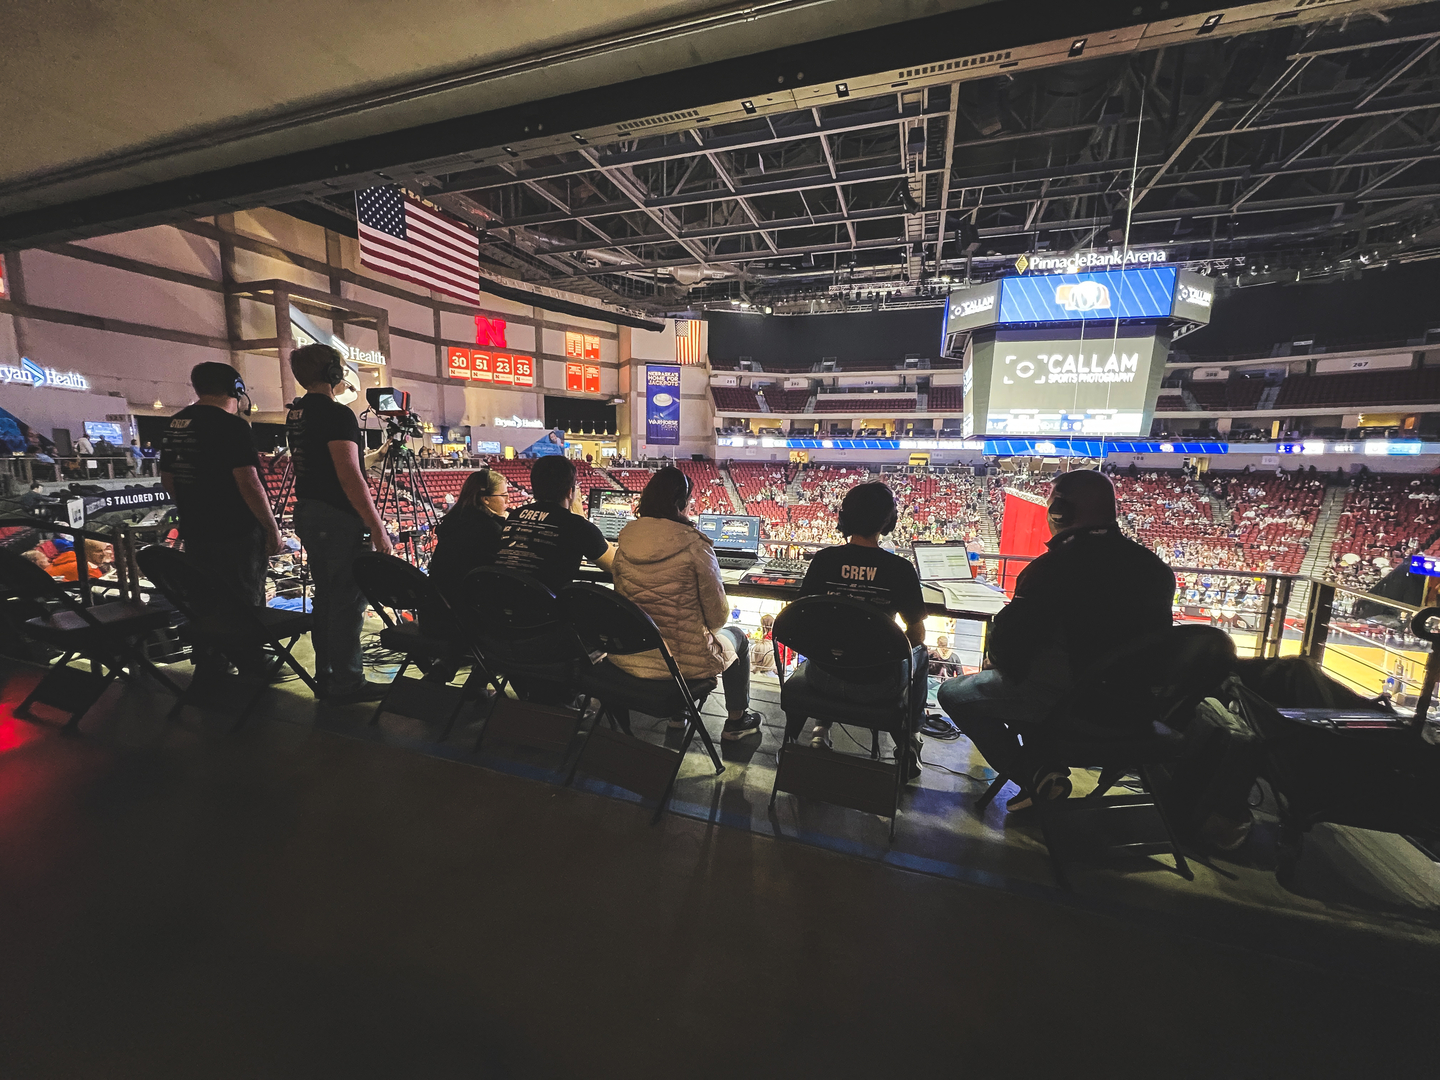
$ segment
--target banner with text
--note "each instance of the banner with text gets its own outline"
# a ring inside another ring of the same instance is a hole
[[[652,445],[678,446],[680,431],[680,367],[676,365],[646,365],[646,407],[647,411],[646,442]]]

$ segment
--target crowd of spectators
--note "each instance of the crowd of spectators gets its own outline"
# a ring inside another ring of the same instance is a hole
[[[1385,476],[1363,473],[1353,479],[1347,493],[1331,553],[1328,575],[1340,585],[1369,591],[1384,576],[1417,553],[1435,554],[1440,548],[1440,484],[1435,477]]]

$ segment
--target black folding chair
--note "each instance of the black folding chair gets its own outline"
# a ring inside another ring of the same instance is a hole
[[[521,572],[499,567],[482,567],[472,570],[461,583],[454,603],[459,623],[490,674],[496,694],[474,747],[477,752],[489,736],[564,755],[579,730],[588,700],[578,709],[570,707],[578,692],[579,666],[588,664],[585,653],[554,595],[541,582]],[[514,700],[505,694],[507,685],[515,695]]]
[[[439,741],[447,739],[466,700],[471,699],[476,678],[486,682],[484,670],[475,662],[449,604],[422,570],[395,556],[369,552],[356,559],[352,570],[359,588],[385,625],[379,636],[382,646],[402,655],[402,662],[384,698],[378,703],[370,721],[373,726],[385,712],[420,720],[439,714],[447,719]],[[427,672],[448,671],[452,677],[457,667],[468,662],[472,670],[463,687],[452,686],[446,681],[408,678],[405,673],[412,664]]]
[[[781,685],[781,706],[788,720],[770,800],[772,807],[780,791],[890,818],[890,836],[893,840],[901,793],[907,778],[907,759],[917,731],[918,711],[924,704],[924,682],[917,691],[917,677],[928,670],[928,657],[923,646],[913,647],[892,618],[874,605],[843,597],[809,596],[791,603],[775,618],[773,639],[806,658]],[[861,727],[872,732],[869,758],[798,743],[807,719]],[[855,668],[890,669],[895,673],[878,682],[855,682]],[[893,763],[881,759],[879,733],[890,733],[897,749]]]
[[[312,614],[251,605],[238,591],[210,577],[186,553],[160,545],[150,545],[135,555],[141,572],[186,619],[178,631],[196,649],[212,649],[232,662],[239,657],[243,666],[246,655],[268,647],[274,655],[253,676],[242,671],[240,682],[256,684],[240,711],[234,726],[240,726],[282,665],[288,665],[313,693],[319,694],[314,679],[294,657],[292,650],[298,639],[313,628]],[[202,703],[206,696],[193,680],[183,692],[172,713],[185,705]]]
[[[1220,628],[1186,624],[1113,650],[1042,724],[1020,728],[1033,762],[1101,770],[1095,789],[1083,799],[1042,799],[1031,792],[1058,885],[1069,887],[1061,856],[1053,835],[1057,815],[1153,806],[1162,824],[1167,840],[1111,844],[1107,850],[1119,856],[1140,857],[1171,854],[1177,872],[1189,881],[1194,879],[1164,805],[1158,770],[1179,760],[1187,750],[1184,732],[1202,698],[1219,692],[1236,667],[1236,650],[1232,638]],[[976,805],[983,810],[1010,779],[1029,792],[1030,779],[999,775]],[[1113,796],[1107,793],[1127,775],[1136,776],[1143,790]]]
[[[61,651],[62,655],[14,712],[19,717],[35,720],[30,707],[36,703],[68,714],[66,730],[73,730],[116,677],[124,677],[145,670],[170,691],[179,694],[180,688],[144,657],[138,641],[147,634],[171,624],[176,614],[168,606],[120,601],[87,606],[40,568],[12,551],[0,548],[0,586],[11,612],[20,607],[17,631]],[[89,660],[89,671],[69,666],[77,656]]]
[[[567,784],[582,767],[588,774],[658,802],[652,821],[658,821],[668,802],[684,756],[698,733],[719,776],[725,769],[699,711],[717,684],[716,678],[685,680],[654,622],[641,608],[606,587],[577,582],[562,589],[556,599],[592,663],[580,671],[579,684],[583,693],[598,700],[610,726],[602,728],[597,717],[567,778]],[[632,709],[654,717],[685,717],[686,725],[679,751],[640,740],[630,730],[628,715]],[[671,675],[670,679],[645,679],[626,673],[607,661],[606,656],[632,655],[658,651]]]

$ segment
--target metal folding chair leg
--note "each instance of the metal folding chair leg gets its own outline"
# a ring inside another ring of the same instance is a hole
[[[1153,801],[1155,809],[1161,820],[1172,849],[1177,871],[1188,881],[1194,881],[1194,876],[1182,851],[1177,837],[1152,783],[1148,767],[1141,766],[1139,770],[1141,782]]]
[[[1010,782],[1010,777],[1003,773],[999,773],[975,805],[976,810],[983,812],[998,795],[1005,785]]]

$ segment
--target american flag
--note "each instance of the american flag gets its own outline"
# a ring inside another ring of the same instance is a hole
[[[402,193],[396,185],[381,185],[356,193],[361,260],[364,266],[429,288],[469,303],[479,302],[478,240],[474,232],[456,220],[428,208]]]
[[[676,364],[692,365],[701,363],[701,320],[675,319],[676,340],[675,351]]]

